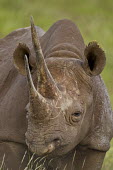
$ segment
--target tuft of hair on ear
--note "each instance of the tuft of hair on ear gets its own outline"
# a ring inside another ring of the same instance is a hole
[[[91,76],[95,76],[100,74],[104,68],[105,64],[106,64],[106,60],[105,53],[98,43],[95,41],[93,41],[89,43],[88,46],[86,46],[84,53],[85,57],[86,57],[85,59],[84,68],[87,74]]]
[[[29,60],[30,52],[30,51],[26,44],[22,43],[19,43],[13,54],[13,58],[14,64],[17,69],[22,75],[26,75],[25,66],[25,62],[24,57],[26,54]]]

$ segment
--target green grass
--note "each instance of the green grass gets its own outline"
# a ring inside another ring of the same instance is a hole
[[[106,52],[107,62],[106,66],[102,74],[102,76],[108,89],[110,96],[112,107],[113,105],[113,76],[112,78],[113,70],[113,25],[112,21],[113,15],[113,1],[111,0],[87,0],[83,1],[77,0],[41,0],[0,0],[0,38],[1,38],[12,31],[18,28],[25,27],[30,25],[29,22],[30,15],[33,15],[35,20],[36,25],[38,25],[41,27],[45,30],[46,30],[56,21],[63,18],[67,18],[73,20],[78,26],[81,31],[82,34],[86,43],[90,42],[90,41],[94,40],[98,41],[105,51]],[[111,142],[111,148],[107,154],[104,162],[104,166],[103,170],[112,170],[113,168],[113,162],[112,158],[113,152],[113,142]]]

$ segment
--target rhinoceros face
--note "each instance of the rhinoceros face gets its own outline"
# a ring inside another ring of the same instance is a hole
[[[21,63],[20,61],[23,56],[25,56],[25,61],[27,77],[29,89],[29,102],[27,106],[27,110],[28,128],[26,134],[26,142],[30,150],[38,155],[48,154],[48,153],[56,156],[66,154],[77,146],[84,138],[88,133],[92,117],[93,105],[93,97],[92,76],[98,75],[103,70],[105,63],[105,57],[104,53],[101,49],[95,42],[90,43],[86,48],[84,52],[85,56],[85,60],[78,59],[72,58],[66,58],[64,57],[60,58],[52,57],[45,60],[41,49],[39,41],[37,38],[36,31],[33,22],[31,22],[32,37],[34,48],[36,55],[36,69],[32,74],[36,76],[36,85],[34,85],[31,74],[28,61],[29,51],[26,46],[19,45],[16,50],[14,54],[14,60],[16,65],[20,72],[24,72],[24,63],[23,58]],[[19,63],[17,58],[17,54],[21,54],[19,58]]]
[[[37,107],[33,116],[33,111],[32,104],[28,104],[28,129],[26,135],[27,143],[32,152],[34,152],[40,155],[47,153],[51,153],[55,155],[61,155],[66,153],[72,150],[86,135],[88,131],[90,125],[92,114],[93,100],[92,87],[92,83],[90,78],[84,71],[79,60],[74,59],[68,60],[70,59],[56,59],[52,58],[47,61],[49,70],[50,70],[59,90],[58,94],[52,99],[47,99],[39,104],[37,101]]]

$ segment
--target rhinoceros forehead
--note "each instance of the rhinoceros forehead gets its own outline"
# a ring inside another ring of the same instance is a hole
[[[90,77],[86,74],[81,66],[75,62],[68,62],[67,60],[67,62],[60,60],[58,61],[60,62],[56,62],[56,61],[51,63],[51,65],[49,65],[49,69],[52,75],[56,82],[59,86],[63,87],[64,90],[66,90],[66,92],[72,94],[70,93],[74,94],[72,93],[79,95],[80,95],[82,89],[82,91],[87,91],[89,93],[92,89],[92,82]],[[56,64],[56,68],[55,66]]]

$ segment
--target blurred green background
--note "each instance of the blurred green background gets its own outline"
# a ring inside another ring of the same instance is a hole
[[[29,21],[30,17],[30,15],[33,15],[35,22],[35,24],[40,26],[41,27],[45,30],[46,30],[55,22],[60,19],[67,18],[73,20],[78,26],[84,38],[86,44],[90,41],[94,40],[98,41],[100,45],[104,48],[105,52],[106,52],[107,62],[106,66],[102,74],[102,76],[108,89],[110,96],[112,107],[113,105],[113,69],[113,21],[112,23],[113,17],[113,0],[0,0],[0,38],[2,38],[9,33],[14,30],[19,28],[26,27],[30,25]],[[103,168],[103,170],[113,170],[113,140],[111,143],[111,148],[107,153],[104,163]]]

